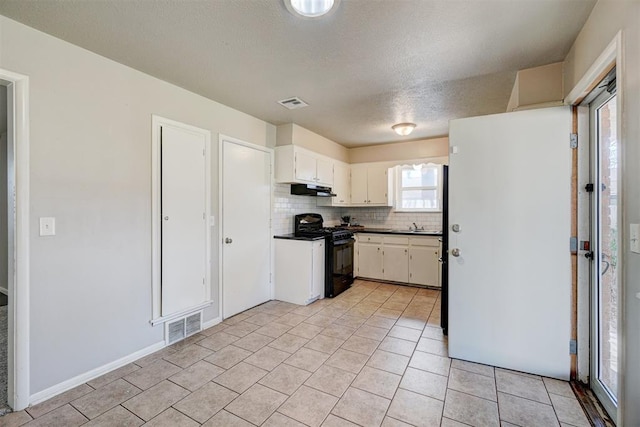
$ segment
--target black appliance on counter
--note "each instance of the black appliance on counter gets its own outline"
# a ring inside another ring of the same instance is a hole
[[[353,273],[354,263],[354,245],[355,241],[353,233],[347,229],[336,227],[331,227],[325,228],[323,225],[323,219],[320,214],[312,213],[295,215],[294,224],[294,234],[298,237],[325,237],[326,242],[325,265],[325,297],[331,298],[338,295],[350,287],[354,279]]]
[[[448,193],[449,189],[448,180],[448,165],[443,165],[443,175],[442,216],[442,228],[443,232],[442,235],[441,266],[441,325],[444,335],[448,335],[448,262],[449,232],[449,220],[448,215],[449,197]]]

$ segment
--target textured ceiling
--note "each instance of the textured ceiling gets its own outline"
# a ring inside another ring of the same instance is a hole
[[[325,19],[304,21],[289,14],[281,0],[245,0],[173,1],[0,0],[0,13],[11,18],[124,64],[275,124],[294,122],[346,146],[367,145],[447,135],[450,119],[505,111],[517,70],[563,60],[596,0],[343,0],[335,13]],[[418,125],[411,137],[398,137],[389,129],[395,122],[413,121]],[[291,96],[298,96],[311,105],[306,109],[288,111],[275,102]]]

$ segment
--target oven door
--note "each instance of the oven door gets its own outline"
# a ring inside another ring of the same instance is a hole
[[[327,283],[327,297],[335,297],[350,287],[353,282],[353,276],[354,246],[355,240],[353,238],[334,242],[333,241],[331,275],[331,283]]]

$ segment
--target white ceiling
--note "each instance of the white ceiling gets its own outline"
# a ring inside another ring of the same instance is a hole
[[[304,21],[289,14],[281,0],[220,0],[198,1],[170,0],[97,0],[42,0],[38,1],[4,0],[0,2],[1,14],[154,76],[275,124],[293,122],[349,147],[441,136],[448,134],[448,119],[505,112],[517,70],[563,60],[596,1],[594,0],[342,0],[337,11],[325,19]],[[297,95],[311,106],[291,112],[278,105],[276,101]],[[416,122],[418,126],[410,137],[399,137],[390,130],[392,124],[404,121]]]

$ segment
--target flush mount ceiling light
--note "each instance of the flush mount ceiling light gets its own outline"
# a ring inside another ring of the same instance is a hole
[[[405,136],[409,135],[413,131],[416,126],[416,124],[412,123],[398,123],[400,124],[393,125],[392,128],[397,134],[401,136]]]
[[[312,19],[321,17],[335,10],[341,0],[284,0],[285,6],[293,15],[307,19]]]

